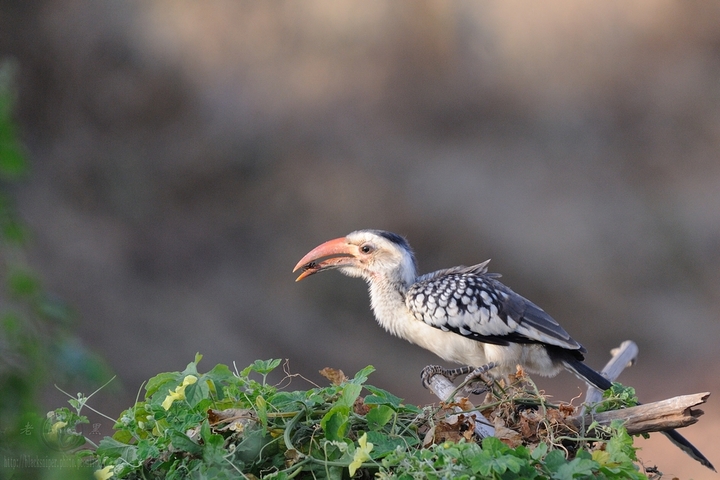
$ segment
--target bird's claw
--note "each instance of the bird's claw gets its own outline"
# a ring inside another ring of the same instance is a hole
[[[430,389],[431,380],[434,375],[441,375],[453,382],[462,375],[467,375],[461,385],[468,387],[467,392],[478,395],[488,391],[488,385],[493,382],[482,377],[485,373],[495,367],[496,363],[490,363],[477,368],[469,366],[448,369],[438,365],[431,365],[427,366],[422,370],[421,375],[422,384],[426,389]],[[473,385],[478,380],[482,381],[482,385]]]
[[[430,390],[431,383],[431,379],[436,375],[448,376],[446,374],[447,370],[443,367],[439,365],[427,365],[421,372],[421,379],[423,387]]]
[[[467,366],[452,369],[448,369],[438,365],[427,365],[421,372],[421,378],[423,386],[427,389],[430,389],[431,378],[436,375],[440,375],[446,378],[453,383],[455,379],[462,375],[467,375],[473,371],[473,367]]]
[[[487,364],[476,368],[467,375],[461,385],[470,393],[478,395],[490,390],[493,380],[484,377],[486,373],[497,366],[493,361]]]
[[[496,362],[492,362],[476,368],[475,369],[464,373],[468,373],[464,381],[466,383],[476,380],[483,380],[485,383],[486,379],[482,376],[486,373],[497,366]],[[465,368],[471,368],[470,366]]]

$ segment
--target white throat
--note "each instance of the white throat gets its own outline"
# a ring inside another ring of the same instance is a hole
[[[405,303],[405,294],[410,286],[400,283],[394,283],[384,279],[378,279],[373,281],[368,281],[371,306],[376,319],[381,326],[394,335],[404,338],[407,337],[406,333],[407,323],[411,314]]]

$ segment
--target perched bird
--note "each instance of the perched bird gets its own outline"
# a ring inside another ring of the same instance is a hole
[[[488,261],[474,266],[459,266],[418,276],[415,257],[409,244],[402,236],[382,230],[358,230],[347,235],[321,244],[302,258],[293,271],[303,269],[296,282],[321,271],[336,269],[347,276],[363,278],[368,284],[372,310],[379,324],[389,332],[431,351],[447,361],[468,365],[497,376],[513,373],[518,365],[528,372],[552,377],[565,368],[603,391],[611,387],[611,381],[583,363],[585,348],[577,342],[545,311],[498,281],[499,274],[486,273]],[[675,430],[662,432],[688,454],[710,469],[715,469],[705,456]]]

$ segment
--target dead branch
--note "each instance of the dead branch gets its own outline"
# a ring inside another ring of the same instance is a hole
[[[684,395],[648,404],[622,409],[592,414],[591,413],[571,418],[570,421],[577,427],[588,426],[594,421],[603,426],[609,426],[614,420],[621,420],[629,434],[641,434],[685,427],[694,424],[704,412],[693,407],[704,404],[711,393],[705,392],[688,395]]]
[[[450,398],[456,388],[449,379],[439,374],[437,374],[429,379],[429,389],[442,401],[448,401],[459,400],[462,395],[458,393],[454,398]],[[481,414],[472,412],[467,412],[467,414],[472,416],[475,420],[475,432],[479,438],[484,438],[490,436],[494,436],[495,432],[494,426]],[[458,406],[455,410],[459,413],[462,411]]]
[[[449,398],[455,389],[454,385],[449,379],[442,375],[437,374],[430,378],[429,383],[429,387],[430,391],[442,401],[453,400]],[[458,395],[456,398],[460,397]]]
[[[600,373],[612,382],[616,380],[625,368],[634,364],[638,354],[638,346],[632,341],[626,340],[618,347],[611,351],[611,358]],[[587,405],[593,405],[601,400],[603,392],[592,386],[589,385],[584,403]]]

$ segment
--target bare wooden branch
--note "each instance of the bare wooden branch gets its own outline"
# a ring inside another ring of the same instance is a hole
[[[437,374],[429,379],[429,389],[442,401],[447,401],[451,396],[456,387],[449,379],[439,374]],[[475,432],[479,438],[484,438],[490,436],[494,436],[495,432],[494,426],[481,414],[474,412],[463,412],[473,417],[475,421]],[[463,395],[459,394],[453,400],[458,400]],[[455,409],[459,413],[462,411],[459,407]]]
[[[450,380],[444,376],[440,374],[436,374],[429,379],[429,387],[430,391],[442,401],[445,401],[449,399],[455,388],[454,384]]]
[[[615,381],[626,367],[632,365],[636,360],[638,353],[638,346],[632,341],[626,340],[618,347],[611,351],[612,357],[600,373],[612,382]],[[584,403],[590,405],[597,403],[602,399],[602,392],[595,387],[589,386]]]
[[[588,426],[594,421],[604,426],[609,425],[615,420],[622,420],[629,434],[640,434],[680,428],[694,424],[704,412],[693,407],[704,404],[711,393],[706,392],[689,395],[684,395],[648,404],[622,409],[575,417],[572,421],[577,427]]]

